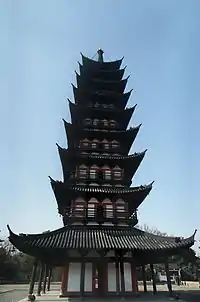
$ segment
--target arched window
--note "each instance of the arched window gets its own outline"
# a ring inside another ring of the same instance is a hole
[[[119,148],[120,145],[118,141],[114,140],[111,142],[111,146],[113,149],[118,148]]]
[[[105,139],[102,141],[103,148],[107,150],[110,149],[110,145],[108,141]]]
[[[89,170],[89,177],[91,180],[95,180],[97,177],[97,172],[99,169],[99,167],[95,165],[92,165]]]
[[[105,180],[111,180],[112,178],[112,172],[109,166],[108,165],[104,165],[102,168],[103,178]]]
[[[123,177],[123,171],[119,166],[115,166],[113,169],[113,179],[116,180],[121,180]]]
[[[94,149],[98,148],[99,141],[95,139],[93,140],[92,141],[91,145],[92,149]]]
[[[92,123],[92,119],[88,118],[85,118],[84,121],[84,125],[91,125]]]
[[[89,186],[95,186],[96,187],[100,185],[97,183],[93,183],[95,182],[91,183],[90,182]]]
[[[102,156],[109,156],[111,154],[107,153],[102,153]]]
[[[106,218],[113,218],[113,205],[110,199],[108,198],[107,198],[102,201],[102,205],[103,205],[105,210]]]
[[[107,119],[104,119],[103,118],[102,123],[104,127],[108,127],[109,125],[109,123]]]
[[[107,109],[109,105],[107,104],[102,104],[102,107],[105,109]]]
[[[111,109],[115,108],[114,107],[114,104],[110,104],[107,106]]]
[[[94,108],[97,108],[101,105],[97,102],[94,103]]]
[[[109,121],[109,126],[112,128],[116,128],[116,121],[112,120]]]
[[[83,156],[88,155],[88,152],[83,152],[85,151],[81,152],[81,155],[85,155]]]
[[[74,207],[72,212],[74,216],[79,217],[84,217],[85,215],[85,206],[86,202],[85,201],[82,197],[78,197],[74,202]]]
[[[126,218],[126,204],[124,200],[120,198],[116,200],[116,214],[117,218]]]
[[[114,153],[113,156],[120,156],[120,154],[116,153]]]
[[[96,209],[98,202],[98,200],[97,199],[93,197],[94,198],[92,198],[88,201],[87,210],[87,214],[88,218],[94,218],[96,213]]]
[[[85,148],[89,147],[91,143],[90,140],[89,140],[86,138],[80,141],[80,146],[84,148]]]
[[[77,177],[80,179],[86,179],[88,175],[88,167],[85,165],[80,165],[78,168],[77,173]]]
[[[93,121],[93,125],[96,126],[98,126],[99,122],[99,119],[95,118]]]

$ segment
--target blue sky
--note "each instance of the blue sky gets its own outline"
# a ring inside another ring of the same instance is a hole
[[[6,223],[16,232],[35,233],[62,226],[62,221],[57,212],[57,207],[48,179],[48,174],[57,179],[63,178],[56,146],[56,142],[65,148],[66,140],[61,118],[70,119],[67,101],[67,97],[73,100],[71,83],[75,83],[75,71],[78,67],[77,62],[80,58],[80,51],[89,57],[93,56],[98,48],[103,47],[106,60],[114,60],[124,56],[124,65],[127,65],[126,75],[131,75],[127,88],[132,88],[136,90],[132,95],[128,106],[138,103],[137,109],[131,120],[131,126],[143,123],[131,152],[149,150],[135,177],[133,185],[145,184],[155,180],[154,188],[139,210],[140,223],[154,227],[173,235],[190,236],[200,223],[199,180],[200,163],[199,159],[200,149],[199,133],[200,99],[199,79],[200,75],[200,42],[199,38],[200,26],[200,1],[170,0],[166,1],[154,0],[126,1],[108,0],[94,1],[86,0],[34,1],[2,0],[0,14],[0,35],[1,39],[0,56],[0,103],[1,170],[0,177],[1,188],[0,195],[0,228],[3,235],[7,235]],[[200,239],[198,232],[196,240]]]

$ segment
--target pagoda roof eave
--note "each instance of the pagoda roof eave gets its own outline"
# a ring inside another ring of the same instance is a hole
[[[124,57],[123,57],[119,60],[117,60],[109,62],[102,62],[104,63],[96,61],[85,56],[81,53],[83,67],[85,65],[90,65],[88,66],[94,67],[94,66],[100,69],[108,69],[112,70],[119,69],[122,63]]]
[[[109,110],[107,109],[86,107],[80,104],[78,104],[71,102],[68,98],[68,102],[72,121],[79,120],[81,115],[81,117],[89,118],[88,117],[94,112],[96,112],[96,118],[100,118],[105,116],[105,112],[109,112],[111,116],[111,118],[116,120],[123,128],[124,129],[126,129],[128,125],[137,106],[137,104],[131,107],[127,108],[126,107],[123,111],[117,110]]]
[[[120,93],[124,93],[128,80],[130,76],[127,77],[127,78],[119,80],[106,80],[99,78],[90,78],[86,81],[82,78],[85,78],[81,76],[76,72],[75,71],[76,77],[77,87],[78,89],[82,89],[90,91],[96,91],[100,89],[100,90],[107,91],[107,90],[116,93],[116,92]],[[110,85],[113,88],[111,89],[110,90]],[[103,86],[105,88],[102,88],[102,84]],[[109,90],[108,88],[109,86]]]
[[[50,177],[52,187],[55,192],[57,186],[62,187],[62,189],[66,188],[66,189],[71,191],[74,192],[87,192],[96,193],[115,194],[121,194],[119,195],[126,194],[132,194],[136,192],[142,192],[140,193],[147,192],[147,194],[149,194],[153,186],[154,181],[147,185],[143,185],[135,187],[120,187],[98,186],[91,186],[73,185],[67,184],[61,181],[54,180],[54,179]]]
[[[125,108],[128,102],[130,96],[133,90],[132,88],[130,91],[129,91],[122,94],[121,93],[117,93],[113,91],[104,91],[100,93],[98,92],[86,91],[75,86],[76,85],[70,84],[72,85],[75,102],[75,103],[84,102],[83,98],[84,99],[88,102],[90,97],[94,102],[95,96],[96,96],[100,95],[102,99],[102,95],[104,97],[104,101],[112,102],[112,99],[115,99],[114,103],[115,102],[118,100],[119,104],[122,103],[122,107]]]
[[[110,131],[106,132],[100,131],[95,131],[95,129],[87,128],[84,129],[77,126],[76,127],[63,119],[64,125],[69,147],[74,146],[73,142],[78,138],[76,137],[81,138],[81,134],[82,135],[89,139],[89,138],[95,134],[95,138],[98,139],[99,136],[103,137],[103,138],[115,140],[115,139],[120,140],[121,143],[123,143],[123,154],[128,154],[131,147],[137,135],[142,124],[139,125],[135,127],[130,127],[129,129],[125,130]]]
[[[141,152],[136,152],[132,154],[126,156],[120,155],[119,156],[110,154],[108,155],[98,154],[100,155],[90,153],[86,154],[81,154],[80,151],[77,153],[73,151],[72,153],[70,149],[61,147],[59,144],[56,144],[59,152],[59,154],[61,157],[65,156],[69,156],[71,160],[71,156],[75,157],[78,156],[82,158],[93,159],[112,160],[120,160],[124,161],[125,160],[129,162],[130,161],[136,159],[134,158],[144,157],[147,151],[147,149]]]
[[[127,251],[151,253],[152,252],[162,252],[164,251],[169,252],[191,247],[194,246],[196,229],[193,235],[187,238],[173,237],[166,237],[150,234],[136,228],[130,227],[91,226],[65,226],[56,230],[38,234],[23,234],[17,235],[7,225],[9,232],[9,241],[19,250],[28,254],[42,258],[51,259],[51,255],[55,257],[54,251],[68,251],[77,249],[79,250],[86,250],[90,249],[97,250],[103,249],[104,250],[123,250]],[[66,253],[65,255],[65,262],[66,260]]]
[[[84,74],[88,75],[88,74],[92,76],[98,74],[100,78],[104,78],[108,79],[113,78],[117,80],[121,80],[123,77],[125,72],[126,66],[123,68],[115,70],[103,69],[96,70],[94,69],[89,69],[85,66],[83,66],[79,61],[78,63],[79,67],[79,70],[80,76],[86,75]],[[85,67],[87,68],[84,68]]]

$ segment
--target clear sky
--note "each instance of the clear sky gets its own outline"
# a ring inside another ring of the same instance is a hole
[[[145,184],[155,180],[154,188],[139,210],[139,222],[176,236],[190,236],[200,224],[199,178],[200,164],[199,158],[200,150],[199,120],[200,116],[200,39],[200,1],[186,0],[137,0],[106,0],[96,1],[61,0],[50,1],[2,0],[0,6],[0,100],[1,104],[0,119],[1,152],[0,161],[1,166],[0,181],[1,185],[0,196],[0,228],[3,235],[7,236],[6,224],[10,224],[14,232],[35,233],[62,227],[62,221],[57,212],[57,205],[48,178],[48,174],[58,180],[62,179],[62,172],[55,142],[66,148],[67,144],[62,119],[70,120],[67,97],[73,100],[71,83],[75,83],[74,71],[78,69],[77,61],[81,59],[80,52],[91,58],[100,46],[105,50],[105,60],[115,60],[124,56],[124,65],[127,65],[126,75],[131,74],[127,88],[135,88],[128,106],[138,103],[138,107],[129,125],[143,124],[131,151],[142,151],[147,148],[148,152],[134,179],[133,185]],[[200,239],[198,232],[196,239]]]

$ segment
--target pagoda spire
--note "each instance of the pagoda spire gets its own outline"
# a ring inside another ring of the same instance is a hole
[[[99,48],[97,52],[98,54],[98,62],[103,63],[104,59],[103,58],[104,51],[100,48],[100,50]]]

